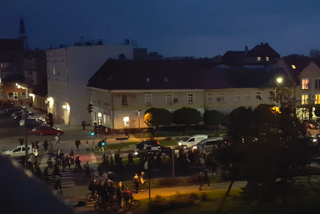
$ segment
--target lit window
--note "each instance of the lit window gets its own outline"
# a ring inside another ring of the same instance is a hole
[[[245,101],[250,101],[250,92],[246,92],[245,95]]]
[[[309,89],[309,79],[302,79],[302,89]]]
[[[291,65],[292,69],[296,69],[296,66],[295,65]]]
[[[240,93],[236,93],[234,96],[233,100],[234,102],[238,102],[240,99]]]
[[[212,93],[208,93],[207,96],[207,102],[213,102],[213,100]]]
[[[172,93],[168,93],[167,95],[166,93],[166,103],[168,104],[172,104],[173,96],[173,94]]]
[[[218,102],[224,102],[225,100],[224,93],[222,92],[220,93],[219,94],[219,95],[217,99]]]
[[[124,105],[128,105],[128,95],[121,95],[121,104]]]
[[[315,79],[315,89],[320,89],[320,79]]]
[[[269,61],[269,57],[266,57],[266,61]]]
[[[53,68],[53,75],[57,74],[56,73],[55,68]]]
[[[259,90],[256,94],[256,99],[257,101],[261,101],[262,99],[262,95],[260,91]]]
[[[189,93],[188,95],[187,93],[187,103],[193,103],[194,101],[194,94],[193,93]]]
[[[257,57],[257,61],[261,61],[261,57]]]
[[[129,117],[127,116],[123,118],[124,126],[127,127],[129,126]]]
[[[302,95],[301,98],[301,104],[303,105],[308,104],[308,95]]]
[[[145,94],[145,105],[152,105],[152,94]]]
[[[315,102],[314,103],[316,104],[320,104],[320,94],[316,94],[315,97]]]

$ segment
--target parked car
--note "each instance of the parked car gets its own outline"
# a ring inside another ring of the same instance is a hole
[[[42,118],[27,118],[26,123],[24,119],[21,119],[19,123],[21,125],[19,126],[24,126],[28,129],[32,129],[41,125],[45,124],[44,119]]]
[[[25,156],[25,146],[23,145],[19,145],[21,146],[18,146],[14,149],[5,151],[1,154],[8,156],[13,157],[20,157]],[[36,148],[32,148],[32,145],[28,145],[28,154],[33,154],[34,156],[38,156],[38,150]]]
[[[185,148],[191,148],[202,140],[208,138],[208,135],[195,135],[186,140],[185,141],[183,140],[178,141],[178,145],[180,146],[183,146]]]
[[[54,127],[47,125],[42,125],[32,129],[32,131],[34,134],[43,135],[57,135],[59,133],[61,135],[65,132],[62,129]]]
[[[134,155],[139,156],[143,155],[149,152],[155,153],[160,152],[167,154],[171,154],[171,152],[172,152],[170,147],[161,146],[159,141],[153,140],[145,140],[136,144],[136,149],[134,153]]]
[[[25,108],[23,107],[25,106],[12,106],[8,108],[3,109],[5,110],[3,111],[8,114],[11,114],[15,112],[16,111],[20,111]]]
[[[24,118],[24,111],[16,111],[10,116],[14,117],[12,118],[16,120],[22,120],[20,119]],[[33,115],[33,112],[29,111],[27,111],[27,117],[29,117]]]
[[[211,138],[205,139],[201,141],[192,148],[194,150],[198,149],[201,152],[213,152],[214,148],[217,148],[226,143],[226,142],[223,138],[219,137],[213,137],[215,138]]]

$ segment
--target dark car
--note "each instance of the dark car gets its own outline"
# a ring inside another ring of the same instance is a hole
[[[5,110],[3,111],[8,114],[11,114],[17,111],[22,111],[24,107],[22,106],[12,106],[8,108],[3,109]]]
[[[20,119],[24,118],[24,111],[15,111],[12,115],[12,117],[16,120],[22,120]],[[33,112],[29,111],[27,111],[27,117],[34,115],[33,114]]]
[[[142,141],[137,144],[136,145],[136,149],[134,154],[138,156],[140,156],[149,152],[155,153],[160,152],[167,154],[171,154],[172,151],[170,147],[161,146],[159,141],[154,140],[146,140]]]

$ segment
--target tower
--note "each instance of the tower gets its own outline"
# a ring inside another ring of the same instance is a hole
[[[19,37],[18,37],[22,42],[23,40],[24,46],[25,47],[29,46],[28,45],[27,42],[27,38],[25,34],[25,27],[24,22],[22,18],[22,17],[21,15],[20,24],[19,33]]]

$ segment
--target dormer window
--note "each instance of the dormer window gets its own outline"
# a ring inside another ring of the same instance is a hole
[[[296,69],[296,66],[295,65],[291,65],[292,69]]]
[[[261,57],[257,57],[257,61],[261,61]]]
[[[264,58],[267,60],[265,61],[269,61],[269,57]]]
[[[146,82],[150,82],[150,79],[148,78],[146,78]]]

